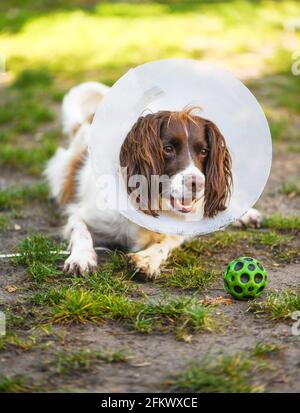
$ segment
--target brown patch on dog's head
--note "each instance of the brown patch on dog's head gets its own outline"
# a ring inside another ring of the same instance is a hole
[[[232,164],[231,157],[224,138],[217,126],[212,122],[205,119],[205,126],[209,149],[209,155],[207,159],[205,171],[205,194],[204,215],[208,217],[213,217],[220,211],[226,210],[226,202],[231,193],[232,177]]]
[[[120,155],[120,165],[127,169],[128,178],[135,175],[141,175],[146,178],[148,187],[148,209],[143,209],[144,213],[157,216],[159,211],[151,210],[151,176],[156,175],[161,176],[164,171],[164,159],[163,146],[161,138],[161,129],[162,125],[165,120],[165,112],[159,112],[155,114],[149,114],[144,117],[140,117],[129,132],[121,148]],[[128,187],[128,192],[131,193],[132,189]]]

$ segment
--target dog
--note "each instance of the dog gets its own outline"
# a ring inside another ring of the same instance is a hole
[[[71,252],[64,265],[64,272],[79,274],[95,272],[97,268],[97,255],[94,249],[95,244],[105,246],[118,246],[127,251],[128,260],[137,272],[149,279],[159,277],[162,264],[166,261],[172,250],[180,246],[187,239],[182,236],[162,234],[150,231],[130,221],[113,208],[105,211],[97,209],[96,199],[97,185],[87,148],[89,143],[91,124],[97,107],[110,88],[98,82],[87,82],[72,88],[64,97],[62,107],[63,133],[69,137],[70,143],[67,149],[60,147],[48,162],[44,173],[49,185],[51,195],[63,209],[67,217],[67,222],[64,228],[63,235],[68,241]],[[162,111],[140,116],[127,135],[120,151],[119,159],[121,167],[126,169],[128,177],[139,175],[144,176],[148,186],[147,191],[151,194],[151,176],[168,177],[167,191],[159,189],[158,209],[153,207],[148,197],[148,202],[141,203],[139,207],[144,213],[157,217],[162,206],[166,206],[170,213],[185,216],[194,211],[196,205],[201,204],[203,216],[211,218],[226,208],[231,192],[232,184],[231,157],[224,138],[217,126],[212,121],[193,114],[193,107],[178,112]],[[251,209],[235,224],[239,226],[260,225],[262,217],[259,211]],[[128,194],[132,194],[132,189],[127,183]],[[100,132],[99,139],[105,139]]]

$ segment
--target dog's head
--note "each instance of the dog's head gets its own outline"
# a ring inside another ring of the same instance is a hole
[[[169,202],[170,208],[180,214],[192,212],[194,204],[202,198],[204,202],[204,216],[212,217],[226,208],[226,202],[230,193],[232,179],[231,168],[231,158],[225,140],[217,126],[212,122],[204,118],[192,114],[192,109],[178,112],[162,111],[140,117],[129,132],[121,148],[120,155],[120,163],[121,167],[127,168],[127,178],[137,175],[144,176],[148,192],[147,204],[140,208],[146,213],[157,217],[160,210],[151,208],[151,187],[153,183],[151,176],[163,177],[161,182],[168,181],[167,187],[161,184],[159,194],[161,200]],[[127,185],[128,193],[132,193],[132,187]]]

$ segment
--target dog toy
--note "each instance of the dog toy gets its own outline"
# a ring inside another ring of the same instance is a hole
[[[225,290],[235,298],[239,299],[256,298],[260,296],[264,290],[267,284],[267,273],[262,264],[256,259],[248,257],[241,257],[230,262],[227,266],[224,272],[224,282]]]

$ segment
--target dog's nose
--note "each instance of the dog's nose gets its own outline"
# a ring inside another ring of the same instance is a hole
[[[202,190],[204,186],[204,179],[203,177],[198,175],[193,174],[185,177],[185,185],[194,193],[196,193]]]

